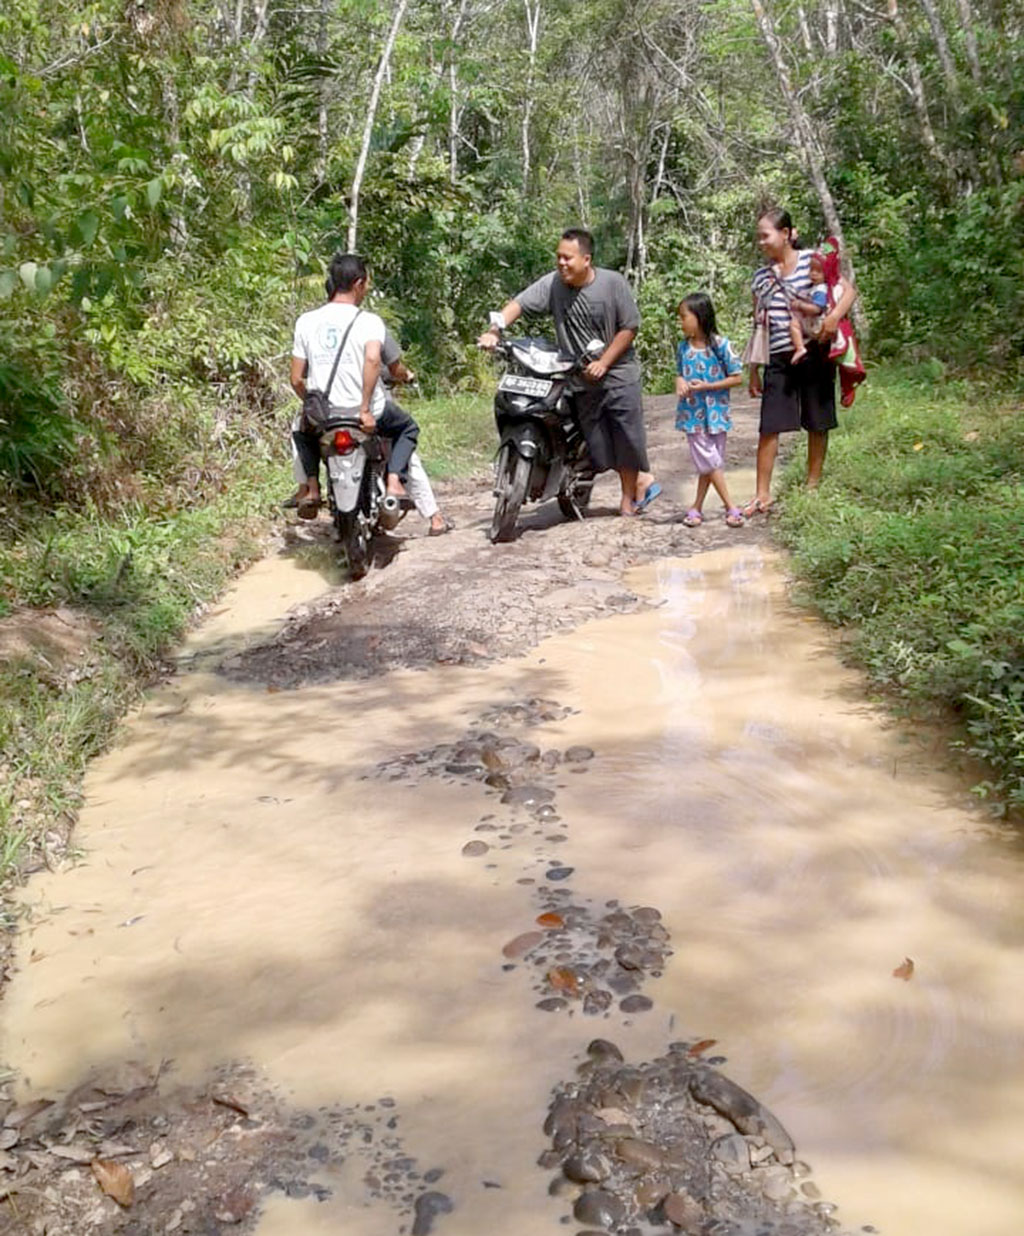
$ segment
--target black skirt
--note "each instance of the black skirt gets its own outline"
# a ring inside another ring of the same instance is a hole
[[[796,365],[790,364],[792,352],[772,354],[764,374],[764,388],[761,403],[760,434],[770,434],[790,432],[802,429],[813,432],[827,432],[837,426],[835,390],[836,367],[828,358],[828,349],[815,342],[809,340],[807,356]]]

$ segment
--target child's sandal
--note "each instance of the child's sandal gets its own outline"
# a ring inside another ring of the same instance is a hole
[[[683,520],[684,525],[688,527],[697,527],[703,523],[703,517],[701,512],[695,508],[691,508],[686,514]]]
[[[744,526],[744,522],[743,514],[739,508],[735,507],[729,507],[725,516],[726,525],[732,528],[736,528]]]

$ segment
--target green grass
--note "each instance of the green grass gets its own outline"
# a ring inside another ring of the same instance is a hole
[[[940,373],[928,370],[875,372],[832,437],[825,482],[816,494],[800,488],[800,461],[796,456],[786,474],[781,536],[791,548],[803,598],[835,624],[849,629],[851,657],[885,688],[914,707],[951,712],[961,727],[961,747],[987,763],[992,773],[977,789],[1001,808],[1024,808],[1024,501],[1024,424],[1017,409],[965,383],[947,383]]]
[[[493,400],[491,396],[461,394],[425,400],[402,398],[402,404],[420,425],[419,453],[429,474],[440,479],[469,475],[489,465],[497,447],[497,437],[493,414]]]

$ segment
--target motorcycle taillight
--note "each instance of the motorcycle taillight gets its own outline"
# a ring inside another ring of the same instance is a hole
[[[356,449],[357,443],[348,429],[341,429],[334,433],[333,441],[334,449],[340,454],[347,454]]]

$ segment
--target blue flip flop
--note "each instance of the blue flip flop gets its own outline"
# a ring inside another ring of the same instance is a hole
[[[643,498],[635,504],[635,512],[640,513],[654,501],[662,493],[662,488],[659,483],[655,481],[647,487]]]

